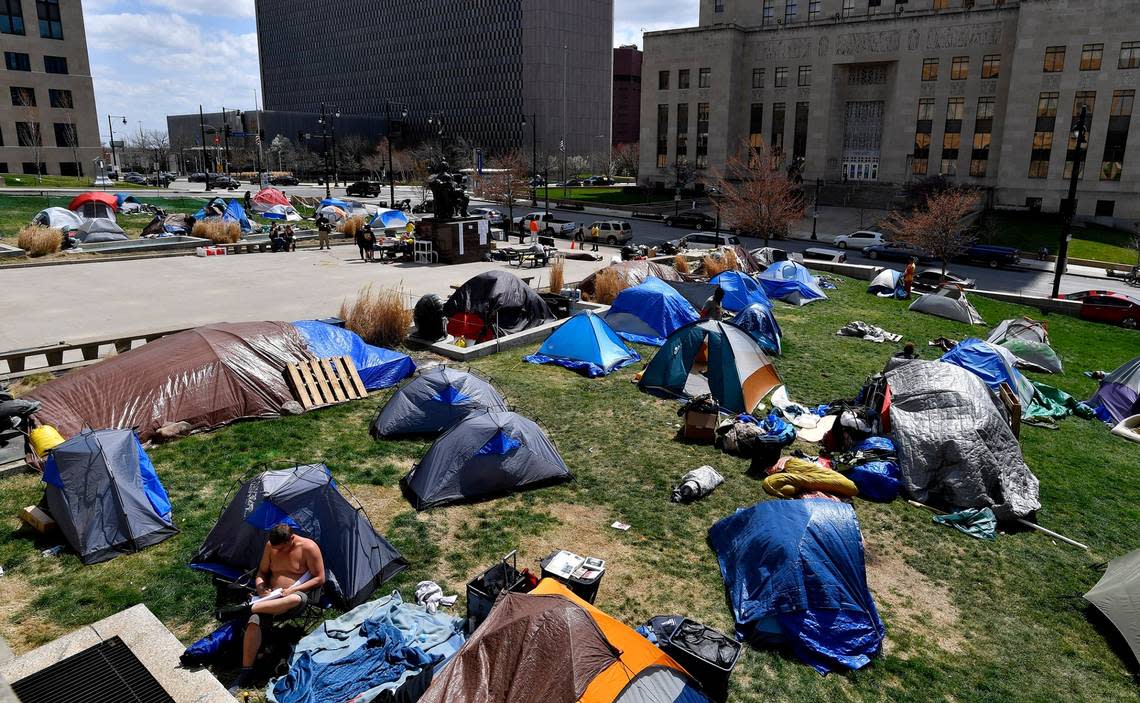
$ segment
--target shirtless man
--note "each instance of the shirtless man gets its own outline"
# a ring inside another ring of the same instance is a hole
[[[231,690],[246,688],[252,674],[252,668],[262,642],[261,616],[289,615],[302,611],[308,604],[318,601],[325,579],[325,570],[320,548],[314,541],[294,534],[290,526],[282,523],[274,526],[269,532],[254,584],[258,596],[264,596],[276,589],[281,589],[281,597],[219,610],[219,619],[248,618],[243,641],[242,668]],[[301,584],[296,583],[301,577],[308,575],[308,580]]]

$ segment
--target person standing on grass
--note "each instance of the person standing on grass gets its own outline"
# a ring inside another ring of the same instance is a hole
[[[591,228],[590,232],[592,244],[592,252],[598,252],[599,250],[600,228],[596,223]]]
[[[328,249],[331,251],[330,236],[332,227],[323,213],[317,217],[317,225],[319,246],[319,250]]]
[[[911,297],[912,286],[915,273],[917,258],[912,257],[908,263],[903,275],[903,285],[907,300]]]

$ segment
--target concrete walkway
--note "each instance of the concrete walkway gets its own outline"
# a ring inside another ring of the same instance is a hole
[[[335,246],[331,251],[303,250],[287,254],[260,254],[218,257],[179,257],[32,268],[0,271],[0,289],[5,290],[5,322],[0,328],[0,350],[13,350],[90,337],[104,337],[229,321],[310,319],[336,315],[343,300],[351,298],[365,285],[401,288],[410,306],[423,294],[434,293],[446,299],[452,284],[460,284],[482,271],[502,268],[522,277],[533,276],[532,288],[549,284],[550,268],[520,269],[498,262],[455,265],[387,264],[360,262],[355,246]],[[599,262],[566,260],[565,282],[576,282],[609,263],[608,258]]]

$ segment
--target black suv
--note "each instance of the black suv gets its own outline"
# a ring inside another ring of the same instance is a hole
[[[716,220],[708,214],[694,210],[687,210],[674,215],[667,216],[664,220],[665,226],[674,227],[684,227],[699,230],[716,228]]]
[[[383,188],[382,184],[372,181],[358,181],[347,186],[346,193],[349,196],[362,197],[376,197],[381,193]]]
[[[270,179],[270,184],[276,186],[295,186],[299,185],[299,181],[294,175],[281,175],[275,176]]]

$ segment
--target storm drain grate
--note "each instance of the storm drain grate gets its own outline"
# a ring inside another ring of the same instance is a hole
[[[163,688],[119,637],[115,636],[12,684],[12,688],[21,703],[59,703],[67,701],[82,701],[86,703],[175,703],[173,699]]]

